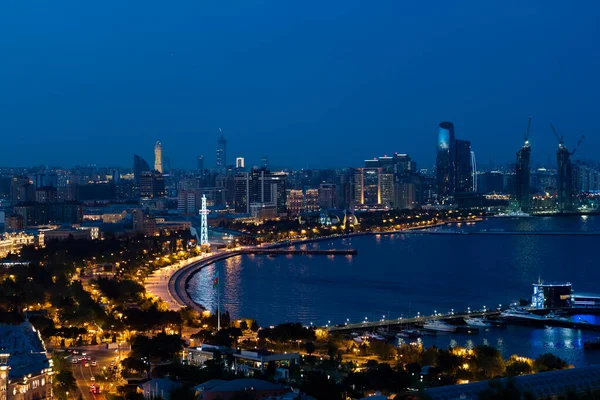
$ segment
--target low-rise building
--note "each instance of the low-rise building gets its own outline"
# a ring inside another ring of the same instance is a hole
[[[255,399],[266,399],[277,396],[283,395],[290,391],[285,386],[262,380],[254,379],[240,379],[229,381],[214,379],[194,387],[194,391],[198,399],[207,400],[229,400],[233,398],[241,392],[247,392]]]
[[[247,376],[252,376],[256,372],[261,372],[263,375],[270,363],[275,364],[275,369],[281,368],[285,369],[297,364],[300,357],[298,353],[272,353],[264,350],[250,351],[243,350],[239,353],[233,355],[235,363],[234,364],[236,372],[241,373]]]
[[[48,358],[45,346],[38,332],[28,321],[17,324],[0,324],[0,398],[7,400],[20,399],[41,399],[52,398],[52,379],[53,375],[52,360]]]
[[[20,232],[16,233],[6,233],[0,236],[0,258],[6,257],[10,253],[15,253],[19,252],[22,247],[35,244],[35,236],[24,232]]]
[[[199,347],[191,347],[185,349],[185,356],[187,360],[189,365],[193,365],[200,366],[204,365],[207,361],[215,359],[215,355],[218,354],[222,355],[231,354],[235,353],[235,350],[228,347],[222,346],[217,346],[205,344]]]

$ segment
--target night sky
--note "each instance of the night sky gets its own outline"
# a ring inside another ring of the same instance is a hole
[[[521,145],[529,114],[533,116],[531,140],[534,161],[545,162],[555,158],[556,141],[548,127],[550,118],[571,147],[582,133],[587,137],[577,154],[583,158],[596,159],[600,85],[600,1],[352,1],[128,1],[3,1],[0,8],[0,166],[20,166],[36,164],[131,166],[134,151],[152,162],[154,141],[161,140],[174,168],[194,168],[197,155],[204,154],[207,167],[213,167],[219,127],[229,141],[228,161],[243,155],[252,166],[266,153],[274,165],[311,168],[361,166],[365,158],[397,152],[408,153],[424,168],[434,163],[437,126],[443,119],[455,122],[457,138],[470,140],[480,164],[510,162]]]

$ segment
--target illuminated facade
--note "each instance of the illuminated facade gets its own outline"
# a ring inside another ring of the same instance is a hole
[[[443,122],[439,124],[436,154],[436,181],[439,195],[443,198],[454,194],[455,186],[455,135],[453,122]]]
[[[572,287],[571,283],[561,283],[543,284],[539,283],[537,284],[533,284],[532,307],[537,309],[571,307]]]
[[[293,189],[288,192],[287,199],[287,206],[288,212],[290,216],[297,216],[304,211],[304,194],[302,190]]]
[[[0,398],[4,400],[21,399],[48,399],[53,398],[52,388],[53,370],[52,360],[48,358],[45,346],[38,331],[28,321],[20,324],[0,324]]]
[[[305,210],[308,212],[320,211],[319,198],[319,193],[317,189],[307,189],[305,193]]]
[[[159,171],[157,172],[163,173],[162,152],[162,145],[160,141],[157,141],[155,145],[154,152],[155,157],[154,170]]]
[[[22,247],[35,244],[35,238],[33,235],[27,234],[23,232],[17,233],[6,233],[0,236],[0,258],[4,258],[10,253],[18,253]]]
[[[389,203],[393,197],[393,174],[385,173],[382,168],[359,168],[354,170],[354,202],[361,205],[374,205],[385,204],[384,200]]]
[[[242,157],[237,157],[236,160],[236,169],[241,169],[245,168],[245,159]]]

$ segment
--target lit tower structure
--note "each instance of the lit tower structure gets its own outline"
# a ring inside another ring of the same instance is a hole
[[[531,202],[530,183],[530,164],[531,148],[528,140],[531,122],[531,118],[530,116],[528,123],[527,129],[524,136],[524,145],[517,153],[517,157],[515,175],[515,197],[521,211],[525,212],[529,211]]]
[[[472,182],[472,191],[476,194],[478,190],[477,179],[477,175],[476,160],[474,151],[471,151],[471,162]]]
[[[157,172],[163,173],[162,158],[162,146],[160,141],[157,141],[155,145],[154,151],[155,159],[154,166],[154,170],[159,171]]]
[[[200,243],[201,247],[206,249],[210,246],[208,240],[207,217],[209,212],[206,207],[206,197],[203,193],[202,200],[202,204],[200,212],[201,216],[201,228]]]

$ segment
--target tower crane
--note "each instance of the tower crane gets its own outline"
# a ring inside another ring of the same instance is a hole
[[[585,137],[583,134],[575,146],[573,150],[570,154],[572,156],[573,156],[580,145]]]
[[[562,135],[559,139],[559,137],[553,124],[550,121],[550,125],[553,132],[555,136],[559,143],[559,147],[562,147],[564,143]]]

